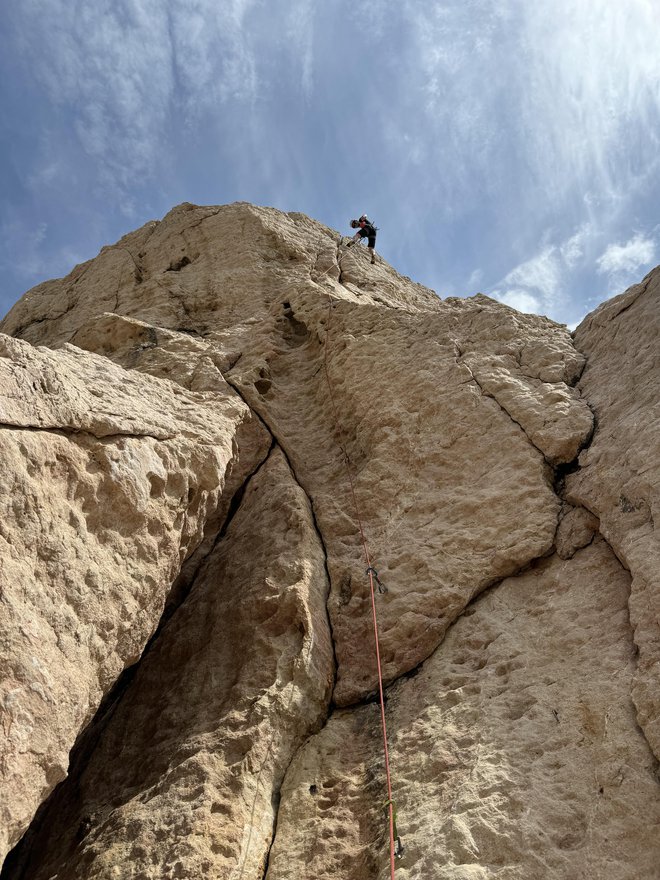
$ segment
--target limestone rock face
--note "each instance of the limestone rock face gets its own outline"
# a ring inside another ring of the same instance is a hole
[[[32,841],[32,851],[49,853],[46,861],[23,869],[33,878],[120,877],[150,853],[140,875],[158,880],[180,864],[186,876],[262,876],[274,824],[274,797],[294,752],[325,717],[333,680],[332,647],[325,605],[328,587],[323,552],[306,496],[296,484],[281,452],[274,451],[246,488],[242,501],[224,536],[202,566],[189,597],[173,615],[142,662],[104,733],[95,741],[76,784],[58,801],[47,841]],[[254,520],[260,522],[260,533],[254,534]]]
[[[601,877],[634,879],[658,877],[658,840],[653,834],[660,824],[660,804],[654,758],[635,722],[630,690],[635,661],[627,608],[629,577],[602,539],[567,563],[553,556],[522,576],[508,579],[476,601],[449,632],[442,646],[413,678],[396,683],[388,692],[387,713],[399,835],[405,848],[395,874],[401,878],[549,878]],[[374,748],[380,726],[378,706],[335,712],[324,729],[305,744],[287,774],[267,880],[295,880],[304,864],[307,877],[350,880],[389,876],[386,840],[388,828],[382,805],[384,767]],[[631,813],[645,816],[642,825],[630,825]]]
[[[76,738],[124,667],[136,661],[158,624],[171,587],[184,561],[202,540],[207,517],[223,506],[222,490],[241,484],[268,451],[267,434],[228,387],[213,395],[192,394],[175,385],[121,369],[108,360],[70,347],[56,353],[4,336],[0,338],[0,456],[0,526],[2,613],[0,620],[1,704],[3,716],[1,816],[3,853],[17,840],[40,802],[66,774],[68,754]],[[237,437],[242,439],[240,457],[236,448]]]
[[[388,589],[378,605],[385,677],[390,681],[419,664],[436,648],[447,628],[477,593],[552,550],[560,507],[546,458],[496,398],[482,390],[466,363],[466,352],[479,348],[484,375],[493,361],[508,363],[511,376],[545,372],[559,387],[557,413],[547,407],[557,432],[562,427],[569,444],[591,432],[591,416],[585,403],[576,401],[577,425],[565,408],[566,379],[574,380],[580,363],[563,328],[520,315],[480,296],[475,302],[453,301],[427,313],[394,312],[378,306],[292,294],[283,319],[263,331],[226,377],[265,421],[288,453],[300,480],[313,499],[327,551],[332,583],[330,609],[339,666],[335,702],[348,705],[376,689],[376,670],[363,649],[370,641],[370,614],[351,481],[379,576]],[[524,368],[516,366],[523,336],[531,352]],[[543,348],[543,330],[549,341],[542,357],[533,358],[535,349]],[[527,399],[528,385],[520,378],[521,398]]]
[[[11,797],[2,799],[8,846],[25,830],[38,804],[68,771],[5,864],[1,880],[197,878],[389,878],[383,771],[368,563],[378,571],[376,603],[399,828],[406,849],[396,876],[455,880],[563,877],[652,878],[660,859],[658,824],[658,570],[652,511],[657,502],[658,276],[593,313],[575,335],[546,318],[521,314],[482,295],[444,301],[356,247],[346,251],[338,233],[300,214],[237,204],[207,209],[185,204],[116,243],[66,277],[30,290],[1,323],[6,396],[0,403],[8,448],[0,562],[11,601],[0,605],[10,685],[2,704],[9,756],[1,766]]]
[[[580,469],[567,480],[568,499],[583,505],[599,518],[601,531],[632,575],[630,611],[639,658],[633,691],[639,721],[656,753],[660,757],[660,535],[655,527],[660,511],[660,274],[656,268],[640,285],[633,287],[623,295],[604,304],[585,320],[576,333],[576,345],[588,356],[588,364],[580,383],[581,392],[587,396],[598,420],[598,430],[590,447],[580,455]]]
[[[437,308],[440,303],[433,292],[398,275],[384,263],[372,271],[363,253],[348,256],[343,269],[337,263],[337,233],[301,214],[285,214],[276,210],[241,203],[220,207],[201,207],[185,204],[174,209],[160,222],[151,222],[101,251],[98,257],[75,268],[68,277],[34,287],[12,309],[2,323],[2,332],[23,338],[34,344],[58,345],[72,340],[79,327],[91,325],[103,311],[137,318],[157,327],[204,335],[229,328],[240,353],[238,328],[250,329],[287,292],[319,282],[335,284],[341,273],[345,274],[343,289],[345,297],[416,310]]]

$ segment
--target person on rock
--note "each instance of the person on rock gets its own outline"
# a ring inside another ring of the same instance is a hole
[[[346,247],[350,247],[361,239],[368,238],[368,248],[371,253],[371,265],[375,264],[375,245],[377,228],[368,218],[365,213],[357,220],[350,220],[350,227],[358,230]]]

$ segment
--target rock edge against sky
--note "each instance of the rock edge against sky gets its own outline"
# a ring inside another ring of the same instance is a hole
[[[660,861],[657,759],[660,753],[658,540],[654,530],[660,483],[658,331],[660,271],[593,312],[574,333],[546,318],[522,314],[484,296],[443,300],[360,249],[344,250],[337,233],[304,216],[239,203],[221,207],[180,206],[108,247],[66,277],[31,289],[1,323],[3,477],[0,555],[2,570],[2,835],[5,880],[223,876],[229,878],[388,877],[384,783],[367,581],[348,467],[371,556],[387,591],[377,597],[394,788],[405,851],[396,875],[471,880],[540,877],[654,878]]]

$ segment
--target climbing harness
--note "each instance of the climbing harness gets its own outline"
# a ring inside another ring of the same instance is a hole
[[[350,459],[347,452],[342,447],[342,452],[350,486],[351,495],[366,564],[366,574],[369,579],[370,594],[379,690],[379,698],[388,799],[384,805],[387,810],[389,831],[390,880],[395,880],[395,859],[403,856],[404,849],[396,827],[396,808],[393,800],[385,709],[385,704],[376,607],[375,584],[380,594],[388,591],[380,580],[377,570],[372,565],[358,505]],[[330,324],[332,308],[332,299],[328,294],[328,313],[323,363],[325,376],[335,422],[336,433],[339,434],[340,424],[337,406],[335,402],[327,364],[328,342],[330,335]]]

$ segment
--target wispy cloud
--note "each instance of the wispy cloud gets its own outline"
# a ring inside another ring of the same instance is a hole
[[[121,189],[129,186],[136,176],[148,174],[158,150],[164,150],[166,122],[173,85],[173,59],[167,19],[156,0],[122,0],[112,5],[71,4],[63,0],[27,0],[11,13],[11,21],[22,50],[24,62],[55,106],[70,118],[71,130],[84,153],[98,163],[99,180]]]
[[[560,248],[554,245],[545,247],[536,255],[512,269],[494,288],[491,295],[495,298],[521,311],[537,313],[543,311],[550,312],[557,303],[560,292],[560,285],[563,269],[563,262]]]
[[[505,142],[528,184],[544,186],[546,206],[570,192],[582,195],[591,186],[602,198],[620,198],[632,181],[650,177],[659,161],[660,123],[660,54],[657,50],[657,34],[660,27],[660,6],[645,0],[630,0],[622,5],[601,0],[556,0],[551,4],[530,3],[525,0],[449,0],[440,4],[419,5],[409,0],[406,7],[414,36],[410,52],[419,58],[409,77],[418,97],[425,97],[418,107],[444,136],[437,142],[443,153],[451,146],[453,165],[475,174],[475,163],[490,165],[491,180],[504,170],[492,164]],[[622,134],[631,123],[644,127],[645,137],[634,160],[623,161],[630,144]]]
[[[521,312],[535,314],[541,312],[543,308],[542,303],[542,298],[533,295],[526,290],[512,288],[502,292],[496,292],[496,298],[501,302],[512,307]]]
[[[608,277],[608,297],[618,293],[638,279],[642,271],[648,270],[656,260],[657,244],[654,238],[642,233],[636,234],[626,242],[609,244],[597,259],[591,257],[596,247],[603,247],[603,230],[591,224],[585,224],[565,241],[544,246],[539,252],[507,273],[491,292],[493,297],[521,311],[546,314],[560,321],[570,295],[571,279],[576,271],[584,274],[590,270]],[[586,302],[592,304],[598,299],[584,297]]]
[[[0,75],[11,84],[0,91],[11,111],[5,116],[23,138],[8,141],[17,167],[0,223],[20,210],[36,230],[47,219],[46,240],[34,245],[33,255],[58,246],[91,250],[181,200],[224,201],[242,198],[306,211],[335,225],[358,209],[372,212],[380,224],[379,247],[403,272],[445,291],[473,292],[477,285],[522,308],[570,321],[602,294],[603,279],[621,276],[596,264],[613,241],[623,248],[634,236],[653,237],[660,176],[660,56],[657,50],[660,6],[647,0],[566,0],[537,4],[522,0],[451,0],[424,4],[411,0],[373,0],[369,7],[346,0],[328,4],[297,0],[25,0],[8,5],[0,38]],[[24,110],[34,102],[42,113],[35,123]]]
[[[262,51],[262,43],[272,38],[267,26],[263,26],[263,5],[257,0],[179,0],[175,3],[158,0],[118,0],[111,4],[72,4],[66,0],[26,0],[11,13],[11,24],[27,68],[56,105],[71,118],[70,128],[84,154],[96,163],[98,182],[125,201],[127,192],[148,177],[161,175],[172,150],[173,134],[192,127],[210,129],[222,119],[224,105],[234,102],[248,107],[274,86],[272,80],[259,72],[260,63],[267,65],[272,56]],[[304,91],[312,90],[311,34],[313,25],[311,0],[297,0],[287,8],[289,40],[270,48],[283,57],[291,47]],[[44,167],[32,171],[32,177],[46,180],[53,160],[44,156]]]
[[[4,245],[0,251],[0,270],[5,273],[11,270],[20,277],[23,284],[30,285],[45,277],[61,276],[67,273],[78,263],[84,260],[78,253],[68,248],[60,248],[54,253],[49,253],[44,247],[48,232],[48,226],[44,221],[35,226],[16,218],[0,223],[0,237]]]
[[[608,295],[613,295],[640,278],[641,270],[648,270],[655,261],[657,248],[655,240],[642,234],[637,234],[624,244],[615,243],[610,244],[596,262],[597,272],[602,275],[607,275],[609,282]]]
[[[440,4],[418,4],[408,0],[402,4],[391,3],[389,14],[395,15],[393,7],[402,7],[401,37],[407,38],[403,57],[398,58],[403,93],[399,98],[399,124],[402,109],[409,124],[400,125],[400,137],[404,140],[413,133],[414,149],[408,152],[412,161],[427,168],[437,163],[442,172],[429,181],[431,189],[441,197],[436,208],[449,212],[457,199],[474,198],[475,183],[482,193],[497,187],[505,153],[506,134],[501,124],[507,113],[507,106],[515,102],[507,69],[500,60],[518,33],[519,22],[511,13],[512,0],[493,3],[486,0],[449,0]],[[502,113],[498,121],[493,114]]]
[[[290,0],[286,17],[286,35],[292,57],[297,58],[300,71],[300,83],[301,91],[308,100],[312,97],[314,88],[314,50],[315,46],[314,9],[313,0]]]
[[[583,259],[585,255],[585,250],[588,246],[589,242],[594,239],[596,232],[593,224],[585,223],[568,239],[559,246],[560,253],[567,268],[571,269],[578,265]]]
[[[248,104],[256,98],[263,84],[258,73],[258,58],[251,24],[258,14],[258,0],[230,0],[226,3],[218,3],[213,0],[186,0],[182,3],[166,5],[173,64],[180,94],[180,105],[184,115],[212,112],[221,105],[231,101],[242,101]]]
[[[660,6],[647,0],[630,0],[623,4],[613,4],[603,0],[556,0],[551,5],[522,3],[518,9],[524,15],[527,50],[523,60],[527,70],[522,96],[521,123],[528,132],[528,155],[534,164],[536,175],[545,181],[551,201],[590,191],[597,204],[608,203],[610,210],[625,202],[633,189],[652,177],[658,168],[660,137],[660,56],[657,51],[657,35],[660,24]],[[636,139],[634,155],[630,149],[630,134]]]
[[[654,260],[656,251],[656,244],[654,240],[638,234],[624,244],[610,244],[606,250],[596,262],[600,274],[622,272],[630,273],[650,264]]]
[[[521,311],[546,314],[559,320],[567,300],[570,274],[585,262],[586,253],[592,249],[594,240],[599,234],[597,229],[592,224],[584,224],[565,240],[544,245],[537,253],[508,272],[490,293],[493,297]]]

